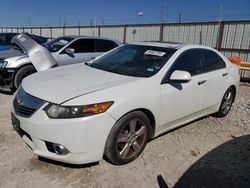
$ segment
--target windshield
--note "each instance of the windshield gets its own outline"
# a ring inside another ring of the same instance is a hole
[[[97,59],[91,63],[86,64],[94,68],[123,75],[139,77],[150,77],[154,75],[161,69],[177,49],[158,47],[151,46],[133,45],[124,45],[112,51]]]
[[[65,46],[66,45],[73,40],[73,38],[65,37],[61,37],[54,39],[47,43],[46,44],[47,47],[50,52],[55,52],[59,50]]]

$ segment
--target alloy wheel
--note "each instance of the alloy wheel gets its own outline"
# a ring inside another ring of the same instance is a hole
[[[125,159],[129,159],[133,157],[139,152],[140,152],[143,147],[147,137],[147,130],[146,126],[144,122],[138,119],[132,119],[124,126],[123,127],[118,135],[116,143],[116,151],[120,158]]]
[[[227,114],[229,111],[232,105],[233,99],[233,92],[230,90],[228,90],[224,96],[223,101],[221,108],[221,109],[223,113],[223,114]]]

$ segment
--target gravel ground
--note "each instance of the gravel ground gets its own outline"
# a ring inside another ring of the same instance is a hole
[[[149,143],[140,157],[132,163],[122,166],[115,166],[103,160],[99,163],[90,165],[75,166],[60,164],[50,161],[39,160],[30,150],[22,140],[12,128],[10,120],[10,107],[12,95],[0,94],[0,187],[6,188],[13,187],[39,188],[42,187],[64,187],[68,188],[72,187],[76,188],[81,187],[145,187],[250,187],[250,85],[241,85],[237,98],[230,113],[224,118],[220,119],[209,116],[191,123],[176,130],[163,135],[155,139]]]

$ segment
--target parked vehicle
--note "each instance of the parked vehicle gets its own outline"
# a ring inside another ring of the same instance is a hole
[[[0,33],[0,51],[7,50],[8,50],[12,47],[12,43],[11,41],[14,36],[18,34],[16,33]],[[32,38],[42,43],[46,43],[48,39],[47,38],[35,35],[31,35],[31,37],[34,37]]]
[[[128,163],[138,157],[144,149],[149,139],[154,138],[161,134],[206,115],[213,114],[219,117],[227,116],[235,99],[239,82],[239,71],[236,65],[229,62],[227,58],[212,48],[196,45],[186,45],[170,43],[142,42],[138,43],[123,45],[107,53],[88,63],[52,69],[32,75],[25,79],[14,97],[12,109],[12,120],[13,126],[36,155],[68,163],[80,164],[98,161],[105,155],[108,160],[119,165]]]
[[[37,43],[33,42],[32,38],[25,34],[19,34],[14,37],[12,41],[19,47],[23,50],[22,51],[14,50],[15,51],[10,51],[4,54],[0,54],[0,89],[5,90],[15,91],[25,77],[38,71],[44,70],[50,68],[54,66],[58,66],[67,65],[89,61],[106,52],[116,47],[121,44],[119,41],[96,37],[86,36],[66,36],[57,38],[47,43],[43,46]],[[50,51],[54,59],[53,65],[47,67],[44,61],[44,57],[38,58],[38,54],[43,55],[42,51]],[[27,48],[33,48],[36,53],[35,60],[40,60],[39,62],[35,61],[33,62],[27,54],[26,52]]]

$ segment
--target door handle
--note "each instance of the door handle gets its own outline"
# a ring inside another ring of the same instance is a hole
[[[199,81],[198,84],[198,85],[202,85],[202,84],[206,83],[206,80],[201,80],[203,81]]]
[[[224,77],[228,75],[228,73],[223,73],[222,76]]]

